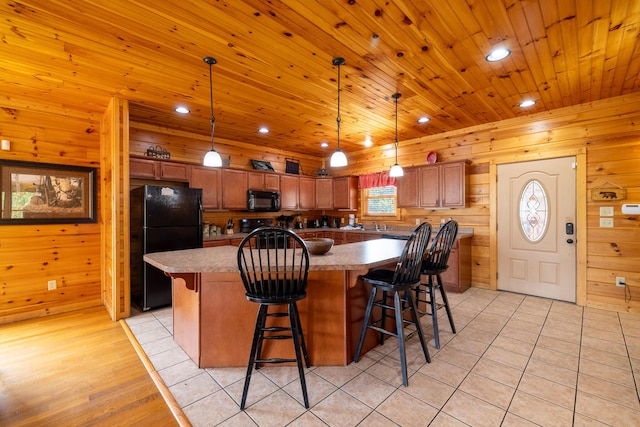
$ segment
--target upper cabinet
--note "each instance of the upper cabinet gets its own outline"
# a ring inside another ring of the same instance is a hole
[[[248,173],[248,189],[259,190],[280,191],[280,176],[274,173],[266,172],[258,172],[252,171]]]
[[[232,210],[247,210],[247,205],[248,175],[247,171],[242,170],[222,169],[222,208]]]
[[[468,165],[466,161],[457,161],[406,169],[403,177],[397,178],[398,194],[398,207],[441,208],[464,208],[466,204],[466,198],[469,177],[468,172]]]
[[[179,181],[188,182],[189,178],[190,167],[188,164],[158,160],[135,158],[131,157],[129,165],[130,171],[130,177],[135,178],[161,180]]]
[[[324,177],[322,178],[317,178],[315,181],[315,193],[316,197],[315,208],[318,209],[333,209],[333,178]]]
[[[358,178],[354,176],[347,176],[343,177],[339,177],[333,178],[333,209],[344,210],[356,210],[357,206],[357,188]]]
[[[222,169],[199,166],[191,166],[191,177],[188,185],[192,188],[202,188],[202,202],[204,210],[220,210],[222,207],[221,199],[222,201]]]
[[[316,203],[316,190],[315,183],[316,179],[312,177],[299,176],[299,192],[298,201],[299,209],[304,210],[308,210],[315,209]]]
[[[281,205],[281,210],[294,210],[298,209],[299,205],[300,180],[299,176],[291,175],[280,175]]]

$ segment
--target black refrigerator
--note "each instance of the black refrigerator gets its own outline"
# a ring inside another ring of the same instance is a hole
[[[171,279],[160,270],[144,262],[143,255],[148,253],[197,248],[202,247],[202,189],[147,185],[131,190],[130,197],[130,209],[131,301],[134,306],[143,311],[171,305],[172,299]]]

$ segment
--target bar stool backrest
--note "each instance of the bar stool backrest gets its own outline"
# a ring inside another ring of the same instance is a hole
[[[240,243],[237,254],[237,261],[243,283],[245,287],[247,299],[255,302],[276,304],[303,299],[306,295],[307,280],[309,265],[309,252],[303,240],[292,230],[269,226],[259,228],[248,234]]]
[[[400,258],[397,263],[393,279],[393,285],[399,285],[419,283],[422,263],[431,233],[431,224],[426,222],[421,224],[414,230],[405,245]]]
[[[437,271],[446,271],[448,268],[448,259],[458,231],[458,223],[453,220],[449,220],[440,228],[433,240],[425,258],[423,265],[422,270]]]

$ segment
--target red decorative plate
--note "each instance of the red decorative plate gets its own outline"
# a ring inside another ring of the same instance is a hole
[[[428,153],[426,160],[427,164],[435,164],[437,160],[437,154],[433,151],[432,151]]]

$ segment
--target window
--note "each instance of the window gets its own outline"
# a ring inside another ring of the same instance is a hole
[[[548,209],[547,196],[541,183],[536,180],[531,180],[526,184],[521,193],[519,210],[520,222],[522,230],[527,239],[532,242],[538,242],[544,235],[548,226]]]
[[[379,187],[373,187],[365,190],[364,193],[365,198],[364,209],[365,210],[364,215],[373,216],[386,216],[384,215],[396,216],[397,192],[396,186],[390,185],[391,186]]]

